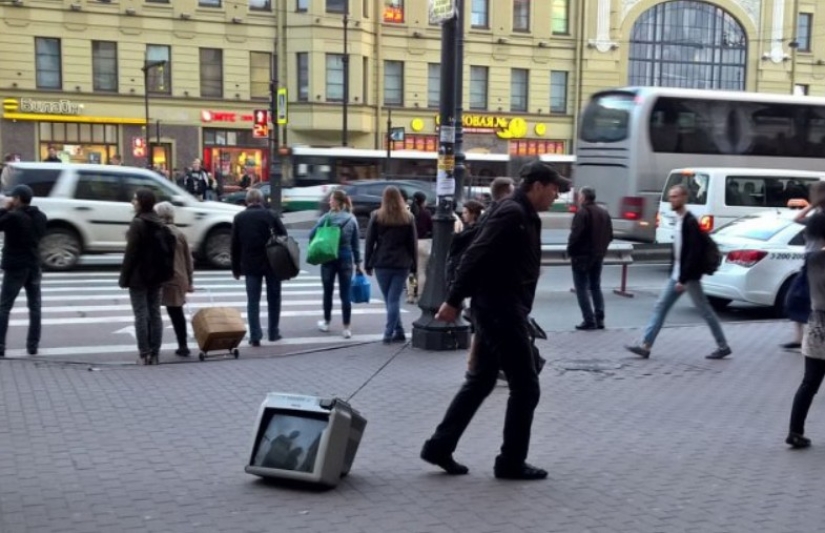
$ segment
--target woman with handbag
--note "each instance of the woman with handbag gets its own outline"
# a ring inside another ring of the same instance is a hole
[[[377,280],[385,301],[387,316],[383,339],[384,344],[395,342],[405,342],[406,338],[400,315],[401,296],[409,273],[417,273],[417,235],[414,216],[408,211],[400,190],[393,185],[384,189],[381,206],[371,216],[366,234],[365,255],[366,273],[371,276],[374,269]]]
[[[324,319],[318,322],[318,329],[323,332],[329,332],[332,312],[332,302],[336,275],[338,279],[343,325],[342,336],[347,339],[351,338],[351,314],[352,310],[351,293],[351,285],[354,265],[357,272],[361,273],[361,264],[359,236],[359,230],[357,220],[351,213],[352,203],[346,192],[337,188],[330,196],[329,203],[330,211],[321,217],[309,234],[310,242],[314,239],[319,228],[331,226],[340,229],[340,234],[337,251],[337,258],[324,262],[321,266],[321,274],[323,289],[323,307]]]
[[[174,265],[174,274],[172,279],[162,284],[161,303],[166,309],[173,326],[178,345],[175,354],[179,356],[190,356],[187,339],[187,325],[183,307],[186,301],[186,294],[194,291],[193,274],[193,260],[187,240],[181,230],[174,224],[175,208],[170,202],[162,202],[155,205],[154,209],[160,219],[172,232],[176,238]]]

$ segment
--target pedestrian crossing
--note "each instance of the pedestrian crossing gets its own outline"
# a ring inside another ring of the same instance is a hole
[[[135,353],[134,322],[128,291],[118,287],[118,272],[78,272],[44,273],[42,283],[42,338],[39,356],[66,356],[86,354],[123,354],[123,358],[130,357]],[[341,314],[337,291],[334,298],[332,333],[322,333],[315,328],[316,322],[323,317],[321,277],[302,271],[297,278],[282,283],[280,330],[284,338],[272,346],[331,345],[381,340],[385,313],[383,300],[376,298],[377,287],[373,287],[370,303],[352,305],[353,336],[347,340],[341,336]],[[247,301],[244,280],[235,280],[227,271],[196,271],[195,276],[195,292],[188,295],[185,310],[189,320],[199,309],[216,306],[237,308],[245,319]],[[11,312],[6,343],[6,357],[25,357],[25,337],[29,322],[25,294],[22,290]],[[171,324],[166,312],[162,310],[165,328],[163,350],[177,349]],[[266,330],[267,304],[264,289],[260,305],[262,325]],[[196,347],[194,341],[190,341],[190,348]],[[410,310],[402,309],[402,313],[408,314]]]

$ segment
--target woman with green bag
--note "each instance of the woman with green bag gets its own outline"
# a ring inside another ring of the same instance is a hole
[[[323,305],[324,319],[318,322],[318,329],[323,332],[329,332],[332,312],[332,303],[336,275],[338,280],[343,323],[343,338],[351,338],[351,283],[353,275],[353,265],[361,274],[361,261],[359,243],[359,230],[356,218],[351,213],[352,207],[351,200],[343,190],[337,189],[331,194],[329,202],[330,211],[321,217],[309,234],[310,250],[322,239],[327,239],[326,244],[334,244],[334,252],[327,251],[326,259],[321,264],[321,276],[323,288]],[[329,258],[334,253],[334,258]]]

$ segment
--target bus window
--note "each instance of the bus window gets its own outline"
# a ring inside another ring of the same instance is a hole
[[[600,142],[607,143],[623,141],[629,137],[629,127],[632,111],[635,105],[635,95],[630,93],[614,92],[594,97],[583,112],[580,137],[585,142]]]
[[[668,202],[668,192],[673,186],[681,185],[687,188],[688,192],[688,204],[697,205],[706,205],[707,201],[707,194],[709,182],[709,175],[700,173],[699,174],[679,172],[674,172],[669,177],[664,188],[662,195],[662,202]]]

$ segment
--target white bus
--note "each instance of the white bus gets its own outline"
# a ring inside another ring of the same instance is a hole
[[[603,91],[593,95],[583,112],[579,126],[576,153],[575,180],[577,187],[588,185],[596,188],[597,198],[611,213],[616,237],[654,243],[657,210],[665,181],[672,169],[698,167],[774,168],[818,171],[825,170],[825,98],[773,94],[649,87],[635,87]]]

